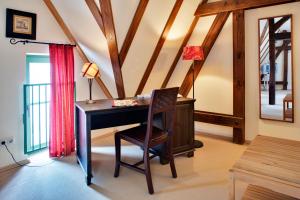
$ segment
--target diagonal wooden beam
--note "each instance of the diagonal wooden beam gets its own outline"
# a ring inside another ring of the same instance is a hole
[[[59,14],[57,10],[51,1],[52,0],[44,0],[45,5],[46,5],[53,16],[63,31],[70,42],[76,44],[76,48],[78,52],[79,55],[83,61],[84,62],[90,62],[88,58],[83,51],[67,26],[64,22],[62,18]],[[97,76],[96,80],[103,92],[106,96],[108,98],[112,98],[112,96],[102,80],[98,77]]]
[[[105,35],[107,40],[110,57],[113,69],[116,86],[119,99],[120,98],[125,98],[125,92],[122,74],[121,69],[121,65],[120,65],[118,48],[117,41],[114,24],[113,15],[111,5],[111,1],[109,0],[99,0],[101,9],[103,22],[105,31]]]
[[[213,15],[217,14],[221,12],[228,12],[238,10],[248,9],[252,9],[262,7],[270,6],[287,3],[296,2],[300,1],[300,0],[237,0],[228,2],[225,0],[221,1],[218,1],[210,3],[204,5],[200,5],[197,9],[195,13],[196,16],[202,16]]]
[[[262,45],[264,41],[264,40],[266,37],[265,36],[267,32],[269,25],[268,27],[268,23],[266,23],[263,30],[261,35],[260,38],[260,45]]]
[[[170,15],[168,19],[161,35],[159,39],[155,49],[150,60],[142,78],[142,79],[135,94],[136,95],[141,94],[153,68],[156,61],[167,37],[170,30],[175,20],[178,13],[183,2],[183,0],[176,0],[176,1]]]
[[[286,49],[286,48],[290,46],[287,46],[290,44],[291,40],[286,40],[288,41],[284,41],[282,45],[280,47],[276,47],[277,52],[276,53],[275,58],[277,59],[279,55],[280,55],[282,51]],[[288,48],[287,50],[289,50]]]
[[[201,46],[203,47],[205,57],[204,60],[200,61],[195,61],[194,71],[195,75],[195,79],[196,79],[210,52],[223,27],[229,16],[230,12],[224,12],[226,13],[221,13],[217,15],[210,29],[203,42]],[[193,84],[193,69],[192,64],[190,68],[186,75],[180,88],[179,93],[185,97],[187,96]]]
[[[103,24],[102,15],[99,9],[94,0],[85,0],[85,1],[87,5],[90,10],[90,11],[94,17],[98,25],[103,33],[104,35],[105,33],[104,26]]]
[[[119,55],[120,63],[121,67],[122,67],[128,52],[132,42],[136,33],[140,23],[145,11],[148,4],[149,0],[140,0],[139,4],[136,11],[130,26],[126,36]]]
[[[174,71],[181,56],[183,51],[183,49],[187,44],[198,22],[200,18],[200,16],[195,16],[190,26],[188,31],[185,36],[183,41],[178,51],[176,56],[173,61],[171,66],[162,84],[161,88],[165,88],[167,85]],[[208,0],[203,0],[199,5],[207,3]]]
[[[289,15],[287,16],[282,17],[279,21],[275,23],[274,28],[276,32],[285,22],[287,22],[290,18],[291,20],[291,16]]]

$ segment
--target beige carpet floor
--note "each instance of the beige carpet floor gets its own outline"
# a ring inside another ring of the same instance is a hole
[[[197,149],[193,158],[188,158],[184,156],[178,156],[175,160],[178,175],[177,179],[172,179],[169,165],[160,165],[158,159],[152,160],[151,166],[155,195],[149,195],[147,191],[146,181],[143,175],[131,170],[125,168],[121,168],[119,179],[113,177],[114,167],[114,148],[112,136],[105,136],[93,140],[92,154],[93,166],[93,174],[92,185],[89,187],[85,185],[84,176],[80,168],[76,163],[75,155],[64,158],[52,162],[48,160],[39,161],[39,159],[34,160],[30,165],[49,164],[42,167],[24,167],[8,171],[4,173],[0,174],[0,200],[49,200],[106,200],[110,199],[117,200],[141,200],[146,199],[165,200],[163,199],[178,200],[198,199],[207,200],[223,200],[228,199],[228,170],[241,155],[246,147],[229,142],[198,136],[196,138],[203,141],[205,145],[202,149]],[[123,159],[130,163],[138,160],[142,157],[142,153],[140,149],[134,146],[125,143],[122,149]]]

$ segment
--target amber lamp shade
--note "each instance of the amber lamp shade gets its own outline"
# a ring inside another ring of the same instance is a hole
[[[87,100],[88,105],[95,102],[92,100],[92,87],[93,79],[100,75],[99,69],[97,65],[94,63],[86,63],[83,65],[82,72],[82,77],[86,77],[88,79],[89,87],[89,100]]]

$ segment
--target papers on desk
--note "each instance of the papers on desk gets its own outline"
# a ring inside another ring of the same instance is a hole
[[[147,94],[137,95],[138,100],[139,99],[150,99],[151,97],[151,93],[145,93]],[[178,98],[182,98],[183,96],[180,94],[177,95]]]
[[[134,106],[138,104],[136,100],[130,99],[127,99],[123,100],[113,100],[112,106],[115,107],[119,107],[130,106]]]

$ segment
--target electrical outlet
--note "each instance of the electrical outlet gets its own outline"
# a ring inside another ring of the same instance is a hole
[[[4,138],[0,139],[0,145],[7,144],[5,145],[12,144],[14,142],[14,138],[12,137],[6,137],[8,138]]]

